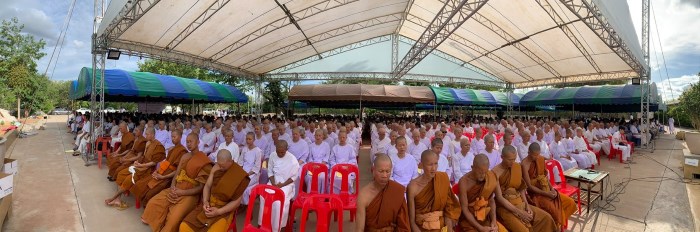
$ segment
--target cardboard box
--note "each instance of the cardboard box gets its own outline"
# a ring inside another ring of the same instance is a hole
[[[9,195],[4,197],[5,198],[0,199],[0,229],[1,229],[3,225],[6,218],[8,218],[11,213],[12,203],[12,194]]]
[[[684,174],[684,178],[689,179],[700,178],[700,155],[691,154],[689,150],[687,149],[683,149],[684,157],[682,161],[681,160]]]
[[[2,168],[3,173],[14,175],[16,175],[18,172],[18,161],[15,159],[11,159],[5,158],[4,161],[3,170]]]
[[[13,191],[13,187],[14,175],[10,174],[2,173],[0,173],[0,198],[2,198],[6,196],[11,194]]]

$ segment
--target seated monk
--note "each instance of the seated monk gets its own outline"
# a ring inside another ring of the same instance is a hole
[[[151,174],[152,175],[147,175],[137,181],[131,189],[130,191],[136,199],[140,199],[141,205],[146,205],[151,198],[163,190],[169,187],[176,172],[175,172],[180,162],[181,157],[188,152],[186,148],[178,142],[168,151],[166,160],[160,162]],[[172,130],[171,137],[172,141],[180,141],[182,130]]]
[[[235,215],[235,211],[241,203],[243,194],[247,187],[250,180],[249,176],[242,167],[235,163],[232,159],[230,150],[222,149],[217,154],[217,162],[212,169],[203,190],[202,201],[199,206],[189,213],[180,225],[179,232],[209,231],[207,232],[226,232]]]
[[[376,153],[374,163],[372,170],[373,179],[371,183],[362,188],[359,193],[357,204],[357,212],[356,231],[359,232],[365,231],[370,232],[394,232],[410,231],[407,205],[405,200],[399,200],[391,199],[405,194],[405,188],[400,184],[390,179],[392,168],[392,163],[390,157],[383,153]]]
[[[120,145],[117,150],[110,154],[107,158],[108,163],[109,171],[107,179],[111,181],[115,180],[111,177],[115,177],[117,173],[115,174],[116,168],[120,166],[119,159],[124,156],[129,152],[130,152],[134,145],[135,137],[133,133],[129,132],[126,122],[119,123],[119,129],[122,134]]]
[[[121,183],[124,180],[117,180],[118,173],[127,168],[142,155],[145,150],[147,140],[143,136],[143,127],[138,127],[133,130],[135,137],[132,148],[130,151],[123,154],[119,154],[119,157],[115,157],[116,161],[109,164],[109,181],[117,181],[117,183]]]
[[[186,215],[197,207],[204,185],[207,181],[212,165],[206,154],[198,150],[199,143],[198,134],[192,133],[187,136],[186,142],[188,149],[192,152],[183,155],[176,171],[176,175],[171,182],[171,187],[162,191],[158,194],[149,200],[141,219],[144,223],[149,225],[152,231],[157,232],[161,231],[168,232],[173,232],[178,231],[180,224]]]
[[[497,201],[498,205],[496,211],[499,221],[504,227],[510,231],[524,231],[539,232],[541,231],[550,232],[559,230],[551,216],[546,212],[541,209],[531,205],[526,202],[526,191],[527,187],[523,180],[523,175],[520,164],[516,163],[517,155],[517,151],[512,145],[506,145],[502,150],[502,162],[492,170],[498,178],[500,186],[499,189],[501,197],[497,196],[497,199],[502,197],[504,201]]]
[[[156,164],[165,158],[165,148],[155,137],[155,128],[148,128],[146,131],[146,148],[143,155],[138,157],[140,158],[133,162],[133,166],[123,170],[118,173],[117,179],[122,181],[117,183],[119,186],[117,193],[112,197],[105,200],[105,204],[116,207],[121,210],[122,210],[128,207],[125,203],[121,201],[120,197],[124,192],[129,191],[134,184],[136,180],[140,180],[149,175],[155,168]]]
[[[459,199],[462,213],[459,219],[459,226],[462,232],[468,232],[484,231],[495,232],[502,232],[506,231],[504,227],[497,222],[496,215],[496,205],[494,196],[498,187],[498,181],[494,173],[489,170],[490,163],[488,157],[482,153],[475,156],[472,166],[472,170],[459,179]]]
[[[456,221],[459,218],[461,209],[458,201],[452,192],[449,179],[446,173],[442,172],[437,172],[438,160],[438,155],[430,150],[426,150],[421,155],[421,165],[424,173],[410,182],[407,189],[408,193],[408,201],[409,215],[412,231],[440,231],[446,227],[447,231],[451,232]]]
[[[523,178],[528,188],[531,203],[536,206],[542,209],[551,215],[558,227],[562,226],[576,210],[576,205],[573,199],[565,195],[560,195],[557,190],[551,187],[549,180],[546,175],[545,159],[540,154],[540,146],[536,143],[532,143],[528,149],[528,157],[522,163]]]

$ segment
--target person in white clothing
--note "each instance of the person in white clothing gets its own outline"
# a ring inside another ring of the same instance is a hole
[[[350,164],[357,165],[357,153],[355,147],[347,143],[348,139],[346,132],[340,132],[339,137],[339,144],[335,146],[331,149],[331,156],[329,160],[331,167],[333,167],[339,164]],[[332,180],[334,181],[334,189],[332,189],[333,193],[338,193],[341,189],[341,185],[342,177],[335,176]],[[351,174],[348,179],[349,183],[349,191],[353,192],[355,188],[354,184],[355,175]]]
[[[209,122],[204,126],[205,132],[206,133],[200,134],[200,137],[199,150],[208,155],[214,151],[216,149],[215,144],[216,140],[216,136],[214,132],[212,130],[212,126]]]
[[[674,121],[673,117],[669,117],[668,122],[669,130],[669,134],[675,134],[675,119]]]
[[[519,154],[518,156],[518,151],[514,144],[513,143],[513,138],[512,134],[513,132],[509,129],[505,129],[505,131],[504,136],[500,139],[502,139],[502,143],[499,146],[499,150],[501,153],[502,154],[505,146],[512,146],[515,151],[516,157],[515,163],[520,163],[521,161]]]
[[[210,160],[214,161],[215,163],[217,159],[217,155],[220,150],[224,150],[224,149],[229,151],[232,157],[232,160],[236,162],[239,160],[240,152],[238,144],[236,144],[233,140],[233,131],[227,128],[222,129],[222,134],[224,138],[224,142],[220,144],[217,150],[209,155]]]
[[[515,145],[516,148],[518,152],[518,157],[520,161],[525,160],[525,159],[528,155],[529,147],[530,146],[532,142],[530,142],[530,133],[529,133],[525,130],[521,130],[520,135],[521,140],[516,144]]]
[[[396,155],[398,151],[397,152],[396,142],[399,137],[398,138],[398,134],[396,131],[392,131],[390,134],[390,145],[385,148],[387,149],[383,152],[389,156]]]
[[[535,143],[538,143],[540,146],[540,154],[546,159],[552,159],[552,157],[550,153],[548,144],[543,140],[544,136],[544,134],[542,130],[541,129],[537,129],[536,132],[536,138]]]
[[[495,138],[490,134],[484,138],[485,148],[481,153],[487,156],[489,160],[489,170],[493,169],[496,166],[502,162],[501,153],[498,149],[495,148]]]
[[[471,150],[475,153],[473,154],[478,154],[482,153],[485,148],[485,144],[483,140],[482,132],[480,128],[477,128],[475,134],[476,134],[474,138],[471,142]]]
[[[588,145],[587,147],[583,137],[584,133],[582,128],[577,128],[576,130],[578,136],[574,138],[575,146],[575,154],[577,151],[581,154],[586,155],[586,156],[592,165],[596,165],[598,164],[596,155],[591,151],[588,150]]]
[[[283,140],[279,140],[275,145],[275,152],[269,155],[270,157],[268,167],[269,180],[268,184],[278,187],[283,191],[285,196],[284,205],[282,209],[282,218],[279,217],[280,207],[280,203],[276,202],[272,203],[272,226],[273,231],[281,231],[280,229],[291,225],[287,225],[287,219],[289,214],[290,200],[296,196],[294,184],[299,177],[300,167],[299,163],[295,156],[287,151],[287,141]],[[264,198],[260,203],[260,207],[259,212],[263,212],[264,202]],[[258,224],[262,224],[262,217],[258,217]]]
[[[262,155],[262,150],[254,144],[255,138],[254,133],[250,132],[246,136],[246,145],[242,149],[241,154],[237,162],[248,174],[250,181],[246,189],[243,194],[242,203],[244,205],[248,205],[249,201],[249,198],[252,188],[257,185],[259,181],[259,177],[261,169]],[[227,133],[226,132],[231,130],[230,129],[223,132],[223,133]]]
[[[324,131],[321,129],[317,129],[314,134],[315,139],[314,140],[315,142],[309,145],[309,156],[307,162],[312,163],[318,163],[326,165],[330,172],[329,160],[331,156],[331,148],[328,143],[323,140],[324,135]],[[325,175],[329,173],[327,173],[318,176],[319,188],[318,192],[325,192]],[[305,186],[310,187],[306,191],[310,190],[311,182],[311,176],[307,174],[305,176]]]
[[[622,158],[624,162],[624,163],[628,164],[632,161],[630,155],[631,149],[630,145],[626,141],[624,132],[625,130],[623,126],[620,126],[618,132],[615,133],[612,138],[612,144],[614,148],[621,151],[622,153]]]
[[[415,129],[412,133],[413,141],[411,144],[409,144],[408,150],[409,154],[415,158],[417,163],[421,161],[420,160],[422,152],[428,149],[428,147],[423,144],[420,140],[420,133],[416,130]]]
[[[386,128],[382,127],[378,128],[377,136],[376,140],[372,140],[372,147],[370,153],[372,159],[370,160],[374,160],[374,157],[379,153],[385,153],[387,150],[388,146],[390,146],[392,142],[388,135],[387,137],[386,134]]]
[[[562,135],[557,131],[554,136],[554,141],[548,145],[553,158],[558,161],[561,165],[563,170],[568,170],[575,167],[578,167],[576,160],[572,158],[567,150],[566,144],[562,140]]]
[[[592,164],[590,160],[586,154],[581,152],[587,152],[588,150],[584,151],[577,149],[576,142],[571,129],[566,129],[566,138],[563,138],[562,141],[566,150],[570,157],[577,161],[576,162],[579,168],[583,169],[590,168]]]
[[[412,179],[418,177],[418,165],[413,157],[407,154],[406,142],[404,138],[398,138],[396,143],[397,153],[388,156],[391,158],[393,164],[391,180],[393,180],[406,187]]]
[[[462,176],[471,171],[471,169],[475,155],[470,150],[471,143],[469,142],[468,138],[464,137],[460,140],[460,148],[461,146],[460,153],[453,154],[452,163],[452,167],[454,180],[456,180],[452,182],[457,182]]]
[[[438,160],[438,164],[437,171],[441,172],[445,172],[452,181],[452,175],[453,173],[451,169],[451,165],[449,159],[448,161],[447,155],[439,155]],[[432,141],[430,151],[434,152],[436,154],[442,154],[442,153],[444,149],[444,144],[442,140],[438,139],[437,138]]]

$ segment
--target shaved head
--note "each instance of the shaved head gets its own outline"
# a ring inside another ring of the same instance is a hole
[[[511,145],[505,145],[502,150],[502,152],[501,157],[505,159],[507,158],[511,158],[515,156],[517,152],[516,151],[515,147],[514,147]]]
[[[390,158],[387,154],[381,153],[377,153],[375,156],[374,165],[375,167],[378,166],[383,163],[388,163],[391,167],[393,164]]]
[[[436,157],[437,159],[438,154],[434,153],[433,151],[428,149],[428,150],[423,151],[421,154],[421,162],[426,162],[429,157]]]
[[[483,154],[479,154],[474,157],[473,165],[476,166],[488,169],[489,165],[489,160],[487,156]]]
[[[232,158],[231,153],[229,150],[225,149],[221,149],[217,154],[217,162],[225,162],[232,161]]]

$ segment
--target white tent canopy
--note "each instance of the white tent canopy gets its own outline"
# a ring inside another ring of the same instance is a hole
[[[300,66],[298,62],[318,59],[346,51],[389,35],[396,35],[419,42],[431,22],[440,23],[436,16],[446,4],[444,0],[279,0],[283,8],[274,1],[246,0],[203,0],[195,1],[173,0],[112,0],[97,33],[105,48],[118,49],[126,53],[197,65],[240,76],[255,77],[291,66]],[[473,79],[483,79],[488,76],[497,81],[523,87],[601,80],[624,79],[639,76],[645,69],[641,51],[625,0],[541,0],[523,1],[501,0],[467,1],[476,8],[459,27],[431,52],[449,60],[472,68],[486,74]],[[301,31],[289,19],[293,17]],[[462,1],[446,0],[453,3]]]

